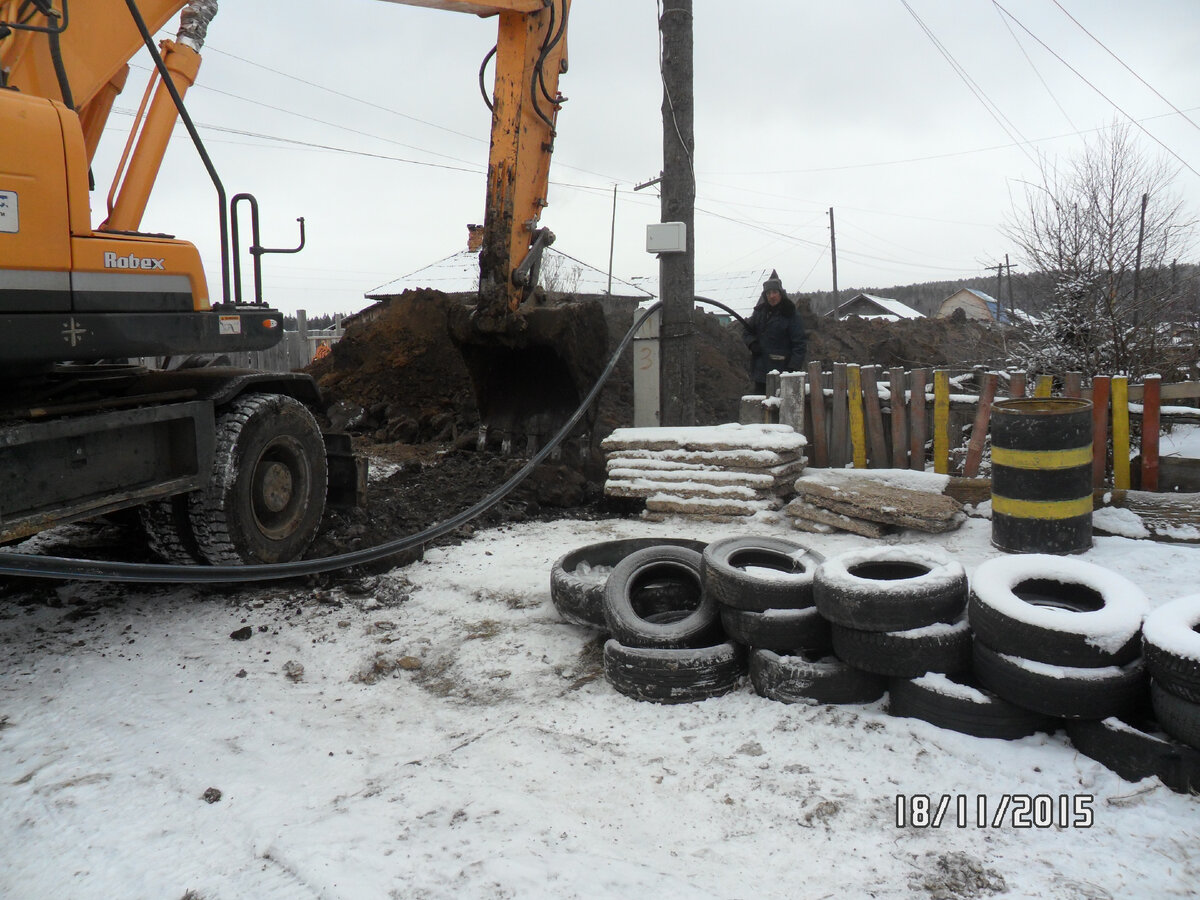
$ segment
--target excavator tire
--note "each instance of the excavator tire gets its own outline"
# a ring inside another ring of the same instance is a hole
[[[189,495],[189,517],[201,556],[210,564],[248,564],[286,562],[300,557],[312,541],[321,522],[326,495],[327,471],[323,437],[314,418],[301,402],[285,395],[248,393],[233,400],[218,417],[213,469],[208,485]]]
[[[168,564],[193,565],[203,561],[189,517],[188,499],[186,495],[179,495],[167,499],[149,502],[138,508],[139,520],[145,536],[147,546],[155,555]]]

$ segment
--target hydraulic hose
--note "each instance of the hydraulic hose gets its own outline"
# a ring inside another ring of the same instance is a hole
[[[620,358],[645,320],[663,305],[660,300],[647,308],[625,335],[597,380],[570,418],[544,447],[510,478],[473,506],[420,532],[369,548],[328,557],[273,564],[201,566],[107,562],[0,552],[0,575],[78,580],[153,583],[184,583],[201,584],[280,580],[322,573],[374,562],[423,544],[455,530],[492,508],[529,476],[569,434],[595,400],[615,369]]]

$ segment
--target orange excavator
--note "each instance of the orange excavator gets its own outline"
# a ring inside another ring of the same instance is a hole
[[[188,365],[162,370],[129,364],[131,358],[197,359],[271,347],[282,338],[282,315],[261,298],[262,256],[299,251],[305,243],[301,218],[299,247],[280,249],[261,246],[256,199],[243,192],[229,199],[182,100],[200,70],[200,54],[217,0],[0,0],[0,543],[11,543],[54,525],[137,507],[152,548],[171,562],[282,562],[301,556],[317,531],[326,503],[361,502],[365,467],[351,455],[348,436],[322,433],[315,420],[321,397],[311,377],[298,373],[271,373],[223,365]],[[538,261],[553,236],[538,225],[546,195],[570,0],[389,0],[499,18],[480,298],[469,319],[488,344],[511,345],[526,330],[519,310],[536,283]],[[194,244],[139,228],[172,132],[180,120],[189,133],[215,187],[221,251],[219,289],[211,289]],[[92,162],[134,55],[145,47],[155,68],[107,195],[96,190]],[[246,249],[252,256],[254,295],[243,298],[241,256]],[[152,36],[179,14],[178,37],[156,44]],[[237,223],[248,207],[252,242],[242,248]]]

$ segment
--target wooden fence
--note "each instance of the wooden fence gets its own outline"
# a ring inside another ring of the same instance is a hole
[[[810,467],[905,468],[924,471],[930,463],[936,473],[977,476],[986,450],[991,407],[995,399],[1061,396],[1093,401],[1094,486],[1128,490],[1132,482],[1130,445],[1136,434],[1140,441],[1139,468],[1141,489],[1152,491],[1158,488],[1159,466],[1158,445],[1165,400],[1193,401],[1193,407],[1166,407],[1167,420],[1200,422],[1200,381],[1164,385],[1157,376],[1149,376],[1140,384],[1130,384],[1125,376],[1097,376],[1087,385],[1080,373],[1029,376],[1024,372],[1004,371],[884,368],[835,363],[827,371],[821,362],[811,363],[804,372],[769,376],[767,397],[744,397],[741,422],[778,421],[791,425],[807,436]]]

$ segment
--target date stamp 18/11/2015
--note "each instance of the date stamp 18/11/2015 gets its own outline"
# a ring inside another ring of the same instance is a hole
[[[1091,828],[1093,823],[1093,794],[1003,794],[993,798],[987,795],[949,794],[934,795],[922,794],[897,794],[895,798],[895,823],[897,828],[940,828],[944,826],[987,828],[1045,829],[1054,828]]]

